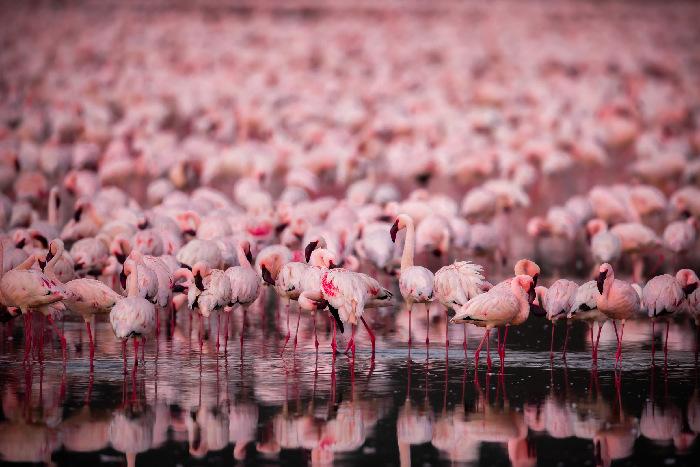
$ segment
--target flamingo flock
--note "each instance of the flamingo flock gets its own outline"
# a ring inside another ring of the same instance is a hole
[[[621,367],[625,324],[631,320],[649,320],[653,363],[656,326],[682,320],[700,329],[698,222],[700,218],[700,121],[695,68],[684,66],[688,51],[650,37],[675,34],[653,24],[647,37],[626,38],[614,21],[602,21],[591,42],[618,35],[628,48],[591,47],[586,43],[529,37],[515,18],[475,26],[494,44],[478,52],[460,37],[473,31],[460,16],[445,21],[430,47],[413,32],[436,28],[436,22],[417,13],[378,21],[377,32],[369,35],[361,17],[331,14],[308,30],[301,19],[286,23],[261,14],[244,23],[234,14],[215,26],[179,15],[161,15],[152,23],[120,11],[107,22],[97,21],[95,11],[65,9],[65,26],[46,28],[54,19],[47,10],[17,17],[2,32],[0,113],[0,298],[2,322],[24,317],[25,365],[41,352],[32,327],[47,320],[61,343],[63,362],[69,360],[61,322],[81,317],[89,337],[91,369],[96,355],[95,322],[108,319],[126,358],[128,338],[133,340],[135,367],[147,341],[196,320],[200,350],[216,320],[216,354],[228,354],[231,316],[241,315],[240,354],[244,353],[249,313],[256,316],[250,325],[265,328],[270,317],[280,333],[282,356],[291,340],[296,355],[301,318],[313,320],[314,348],[319,351],[318,332],[331,334],[330,354],[355,358],[360,324],[369,336],[372,361],[386,340],[381,330],[405,308],[408,315],[407,347],[414,345],[413,309],[425,309],[426,346],[433,323],[444,325],[448,350],[450,328],[461,327],[466,358],[468,325],[485,329],[474,356],[476,366],[484,344],[490,369],[491,330],[496,330],[500,368],[505,366],[508,329],[545,317],[551,324],[550,355],[553,361],[556,324],[565,323],[564,360],[571,328],[577,320],[588,324],[592,361],[597,363],[600,332],[609,320],[616,334],[615,367]],[[528,36],[527,41],[507,41],[497,33],[512,23],[513,34]],[[64,30],[77,31],[72,48],[63,47]],[[525,14],[539,16],[530,6],[518,6]]]

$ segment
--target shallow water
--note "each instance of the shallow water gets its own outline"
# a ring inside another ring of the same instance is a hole
[[[328,318],[318,315],[319,351],[315,352],[311,318],[302,315],[297,350],[293,346],[297,315],[294,305],[289,316],[292,336],[283,356],[279,357],[286,337],[286,313],[271,302],[263,319],[261,308],[252,308],[247,315],[242,354],[240,343],[242,313],[236,311],[229,323],[228,345],[216,352],[217,319],[202,323],[203,343],[200,352],[198,317],[190,325],[187,310],[180,311],[175,326],[162,311],[160,337],[148,341],[144,358],[134,370],[132,345],[128,345],[128,370],[124,375],[121,351],[108,322],[96,323],[97,350],[94,369],[90,371],[87,335],[82,323],[69,321],[64,324],[69,356],[65,367],[61,362],[61,343],[45,329],[43,353],[35,341],[31,364],[23,365],[23,328],[20,322],[3,329],[1,386],[3,417],[0,427],[0,454],[5,462],[51,462],[57,465],[91,465],[97,463],[148,465],[251,464],[355,464],[369,461],[374,465],[470,463],[484,465],[627,465],[697,465],[700,453],[696,435],[700,428],[700,401],[694,355],[694,328],[686,321],[671,324],[667,365],[660,342],[665,326],[657,326],[656,366],[651,365],[649,322],[627,322],[622,370],[614,373],[615,337],[609,323],[603,330],[597,371],[592,369],[586,325],[577,322],[571,329],[566,362],[560,353],[565,325],[558,326],[553,361],[549,355],[549,324],[534,318],[509,332],[505,369],[502,374],[492,338],[493,368],[487,373],[483,349],[479,370],[474,370],[473,353],[482,331],[470,327],[466,360],[463,345],[463,327],[451,325],[449,353],[444,349],[445,314],[437,307],[431,309],[430,346],[425,345],[426,321],[422,308],[413,313],[411,349],[407,346],[408,318],[406,311],[373,311],[367,315],[377,332],[377,353],[373,363],[366,332],[358,328],[356,360],[342,354],[332,359]],[[41,325],[35,316],[34,330]],[[344,335],[338,345],[344,349]]]

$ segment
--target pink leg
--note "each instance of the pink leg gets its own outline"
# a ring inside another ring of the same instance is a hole
[[[287,317],[287,333],[283,347],[280,353],[280,357],[283,354],[290,339],[291,335],[289,323],[290,315],[290,307],[287,303],[286,307]]]
[[[160,321],[159,317],[160,313],[159,314],[160,309],[159,306],[156,306],[155,309],[156,324],[156,328],[155,333],[157,338],[158,337],[160,328]]]
[[[372,359],[374,359],[375,355],[375,336],[368,325],[367,324],[364,318],[365,317],[361,317],[361,320],[369,335],[371,343],[372,349]]]
[[[66,358],[66,342],[65,338],[58,328],[53,318],[49,316],[48,319],[53,328],[55,333],[56,333],[60,340],[62,348],[63,360],[65,364]]]
[[[655,321],[656,320],[652,319],[651,324],[652,328],[651,333],[651,345],[652,365],[653,365],[655,361]]]
[[[224,354],[227,354],[227,347],[229,331],[229,317],[231,312],[227,312],[225,316],[224,335]]]
[[[571,325],[567,320],[566,327],[565,336],[563,352],[562,357],[565,361],[566,360],[566,356],[567,348],[569,333]]]
[[[476,350],[475,351],[475,372],[478,368],[480,352],[483,346],[483,345],[487,338],[487,334],[485,331],[482,338]]]
[[[504,335],[502,343],[499,349],[499,352],[501,360],[500,362],[502,371],[505,365],[506,346],[507,336],[509,328],[509,325],[506,325],[504,333]]]
[[[137,337],[133,338],[134,358],[134,370],[137,368],[138,364],[139,345],[139,341]]]
[[[216,348],[217,354],[219,353],[220,345],[220,326],[221,322],[220,317],[220,313],[221,312],[217,313],[217,329],[216,344]]]
[[[90,368],[93,368],[94,364],[94,342],[91,330],[91,326],[89,321],[86,321],[86,327],[90,343]]]
[[[409,347],[411,346],[412,340],[412,307],[409,307],[408,310],[409,318],[408,343]]]
[[[314,343],[316,350],[317,351],[318,351],[319,343],[317,336],[317,328],[316,315],[315,313],[312,315],[313,319],[314,339]]]
[[[487,328],[486,333],[487,338],[486,342],[487,348],[487,367],[488,371],[490,371],[492,366],[492,363],[490,355],[490,340],[489,338],[490,334],[490,330],[491,329]]]
[[[141,358],[144,363],[145,363],[145,354],[146,340],[145,336],[141,338]]]
[[[331,344],[332,352],[334,356],[333,358],[335,358],[336,350],[337,352],[336,334],[337,330],[336,329],[336,324],[335,320],[331,317],[332,327],[332,340]]]
[[[426,337],[425,341],[426,345],[429,345],[430,340],[429,339],[430,316],[429,315],[429,308],[427,304],[425,304],[426,310],[426,317],[427,321],[426,330]]]
[[[593,359],[594,341],[593,328],[594,324],[592,323],[591,322],[589,329],[590,337],[591,351],[591,355]]]
[[[296,352],[298,339],[298,334],[300,322],[301,314],[301,309],[298,309],[298,317],[296,325],[294,343],[294,352]]]
[[[463,326],[463,332],[464,336],[463,341],[463,346],[465,358],[466,358],[467,354],[467,334],[466,323],[464,323]]]
[[[666,322],[666,328],[664,344],[664,364],[666,367],[667,363],[668,343],[668,339],[670,324],[670,320]]]
[[[352,333],[349,345],[352,352],[353,363],[354,362],[355,356],[355,341],[356,325],[351,325],[352,327]]]
[[[449,316],[447,313],[447,309],[445,312],[446,319],[445,328],[445,344],[446,348],[449,348],[450,343],[449,338]]]
[[[551,329],[550,348],[550,360],[554,359],[553,358],[553,348],[555,329],[555,323],[553,320],[551,323]]]
[[[198,336],[200,351],[200,355],[201,355],[203,347],[203,316],[200,315],[199,319]]]
[[[127,373],[127,368],[126,349],[126,339],[122,340],[122,344],[123,364],[123,374],[126,375]]]
[[[599,346],[599,342],[602,330],[603,327],[605,323],[604,322],[598,324],[598,331],[595,344],[594,351],[594,363],[597,363],[598,350]]]
[[[243,349],[244,333],[246,328],[247,314],[247,309],[245,306],[243,309],[243,319],[242,326],[240,334],[240,338],[241,358],[243,353],[242,351]]]

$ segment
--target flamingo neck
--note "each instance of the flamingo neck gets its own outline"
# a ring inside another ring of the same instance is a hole
[[[602,295],[607,299],[609,296],[615,279],[614,272],[610,269],[604,281],[603,286],[603,293]]]
[[[58,192],[56,189],[52,189],[49,196],[48,207],[48,223],[53,226],[58,226],[58,208],[57,204],[58,196]]]
[[[523,289],[518,281],[514,278],[511,282],[511,289],[517,300],[519,309],[517,316],[517,318],[521,318],[528,319],[530,306],[527,299],[527,293]]]
[[[240,266],[251,269],[252,267],[242,247],[238,245],[237,250],[237,258]]]
[[[136,264],[132,262],[131,271],[128,278],[127,291],[127,295],[130,297],[138,297],[138,269]]]
[[[57,263],[60,259],[64,251],[64,246],[59,245],[56,253],[52,259],[47,263],[44,270],[47,275],[50,275],[51,278],[54,278],[54,270]]]
[[[415,229],[414,224],[412,219],[407,217],[403,219],[406,225],[406,233],[404,246],[401,261],[401,269],[402,271],[413,266],[414,266],[415,238]]]

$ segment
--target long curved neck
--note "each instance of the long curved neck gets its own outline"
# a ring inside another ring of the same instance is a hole
[[[136,264],[132,263],[129,276],[129,281],[127,288],[127,295],[130,297],[134,297],[138,296],[138,269]]]
[[[526,319],[529,314],[530,305],[529,305],[527,297],[526,299],[527,294],[520,285],[514,278],[511,282],[511,288],[512,292],[515,296],[518,303],[519,310],[517,316]]]
[[[56,189],[52,189],[50,193],[48,205],[48,223],[53,226],[58,226],[58,207],[57,203],[58,199],[58,192]]]
[[[604,281],[603,286],[603,293],[602,295],[607,299],[609,295],[613,285],[615,278],[614,273],[612,269],[610,269]]]
[[[252,267],[242,247],[238,245],[237,250],[237,257],[239,264],[243,267],[248,268],[252,268]]]
[[[413,220],[409,218],[405,219],[406,228],[406,232],[405,241],[401,261],[401,270],[403,270],[413,266],[414,264],[415,238],[415,230]]]
[[[62,245],[58,245],[56,254],[54,256],[46,265],[44,269],[44,272],[51,277],[54,278],[54,269],[56,264],[60,259],[64,252],[64,248]]]

